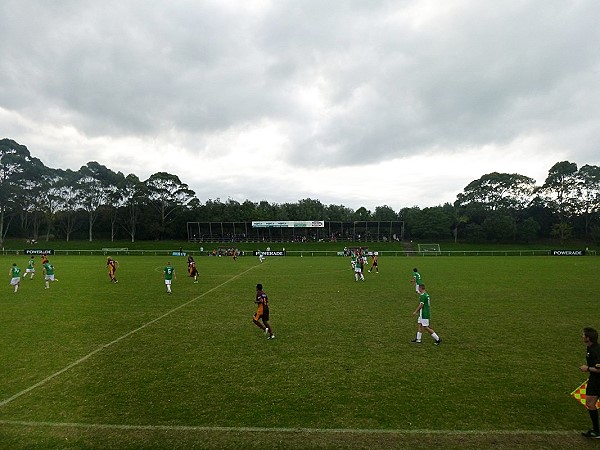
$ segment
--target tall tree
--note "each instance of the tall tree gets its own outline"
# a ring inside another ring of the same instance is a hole
[[[36,168],[40,168],[44,166],[39,159],[31,157],[30,153],[26,146],[18,144],[13,140],[4,138],[0,140],[0,244],[3,244],[5,235],[7,230],[6,223],[6,219],[8,211],[16,212],[15,205],[17,195],[21,192],[28,178],[28,173],[34,173]]]
[[[544,184],[537,191],[546,206],[552,210],[558,218],[558,223],[553,228],[553,234],[557,236],[562,241],[569,236],[571,228],[569,220],[573,214],[577,211],[580,206],[579,191],[579,185],[577,175],[578,171],[576,163],[572,163],[568,161],[557,162],[550,170]]]
[[[187,207],[195,197],[194,191],[190,189],[187,184],[181,182],[178,176],[163,172],[159,172],[150,176],[145,182],[148,194],[148,201],[155,207],[159,214],[160,224],[159,231],[161,239],[164,235],[168,224],[172,223],[177,212],[183,208]]]
[[[88,216],[88,237],[90,243],[93,239],[93,227],[98,215],[99,207],[104,204],[107,200],[110,187],[115,185],[118,175],[106,167],[94,161],[93,161],[81,167],[79,171],[80,177],[77,181],[76,187],[78,194],[78,201],[80,205],[86,212]]]
[[[123,221],[123,227],[130,237],[132,243],[135,242],[136,233],[137,231],[140,213],[140,205],[143,203],[145,194],[145,184],[141,182],[137,176],[133,174],[129,174],[123,181],[119,187],[122,203],[122,207],[125,211],[125,217]]]
[[[469,183],[464,189],[463,193],[458,194],[456,203],[459,206],[464,207],[470,204],[477,204],[488,210],[496,210],[500,209],[517,210],[523,209],[529,202],[533,193],[535,185],[535,180],[522,175],[493,172]]]
[[[383,206],[377,206],[373,214],[373,220],[378,221],[394,221],[398,220],[398,215],[390,206],[385,205]]]
[[[44,185],[40,193],[41,210],[44,215],[46,223],[46,241],[49,241],[51,231],[53,230],[56,213],[59,211],[64,200],[61,190],[61,186],[67,178],[66,173],[59,170],[53,170],[43,177]]]
[[[580,203],[579,202],[580,209],[579,214],[583,215],[584,219],[584,232],[587,237],[590,233],[590,225],[592,220],[600,211],[600,167],[593,165],[584,165],[579,170],[577,174],[577,179]]]

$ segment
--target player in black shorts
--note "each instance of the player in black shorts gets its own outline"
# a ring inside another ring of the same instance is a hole
[[[580,371],[589,373],[589,377],[586,389],[586,405],[594,428],[581,434],[588,438],[600,439],[600,430],[599,425],[597,404],[600,393],[600,344],[598,344],[598,332],[593,328],[587,327],[583,329],[583,340],[587,348],[585,365],[580,366]]]
[[[253,318],[253,323],[257,326],[263,330],[268,339],[274,339],[275,337],[273,330],[269,322],[269,309],[268,298],[267,294],[263,290],[262,284],[256,284],[256,298],[255,302],[257,305],[257,310]]]

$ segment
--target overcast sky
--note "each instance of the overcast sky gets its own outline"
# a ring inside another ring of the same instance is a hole
[[[468,183],[490,172],[519,173],[543,183],[551,166],[562,160],[600,166],[600,0],[425,0],[421,1],[249,0],[232,1],[168,0],[1,0],[0,5],[0,136],[14,139],[50,167],[77,170],[91,160],[117,171],[136,174],[143,180],[159,170],[175,174],[195,192],[202,203],[209,199],[283,203],[309,198],[354,209],[388,205],[395,210],[416,205],[423,208],[454,201]]]

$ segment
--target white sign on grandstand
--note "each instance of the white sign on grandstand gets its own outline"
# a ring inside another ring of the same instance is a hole
[[[418,244],[418,251],[421,252],[427,252],[440,253],[440,248],[439,244]]]
[[[252,227],[255,228],[324,228],[324,221],[320,221],[315,221],[252,221]]]

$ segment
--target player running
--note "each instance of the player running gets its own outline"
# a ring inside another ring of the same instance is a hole
[[[14,293],[17,293],[20,284],[21,278],[21,270],[17,265],[16,263],[13,263],[12,267],[9,271],[9,276],[11,276],[11,278],[10,285],[14,287]]]
[[[55,277],[55,269],[53,265],[49,262],[47,258],[46,259],[46,263],[44,263],[43,268],[43,272],[45,276],[45,289],[49,289],[50,285],[49,287],[50,282],[54,282],[58,280]]]
[[[28,262],[28,264],[26,268],[25,274],[23,278],[24,280],[27,279],[27,275],[30,274],[30,279],[32,279],[35,273],[35,263],[34,256],[31,256],[31,257]]]
[[[189,276],[194,278],[194,284],[198,284],[197,276],[198,278],[198,273],[196,263],[191,255],[189,256],[188,257],[188,272]]]
[[[267,335],[267,339],[274,339],[275,337],[273,330],[269,322],[269,312],[268,297],[266,293],[262,290],[263,288],[262,284],[256,284],[256,298],[255,302],[258,306],[257,310],[253,318],[253,323],[264,331],[265,335]],[[262,321],[262,324],[259,322]]]

